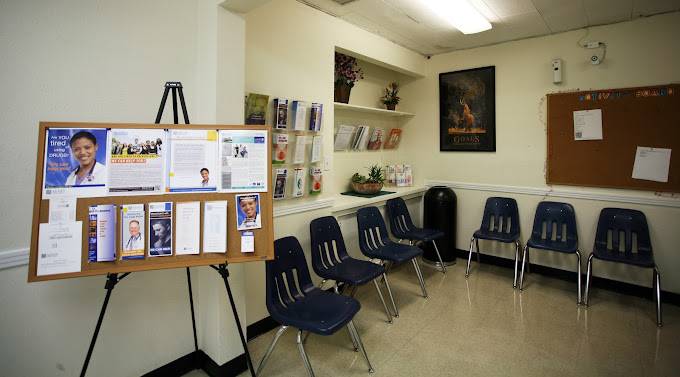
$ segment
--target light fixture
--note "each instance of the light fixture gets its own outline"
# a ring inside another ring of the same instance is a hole
[[[435,13],[450,23],[464,34],[472,34],[481,32],[492,28],[491,23],[466,0],[420,0],[424,3]]]

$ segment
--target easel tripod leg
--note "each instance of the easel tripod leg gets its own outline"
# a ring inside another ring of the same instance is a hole
[[[193,300],[192,285],[191,279],[190,268],[186,266],[186,270],[188,286],[189,293],[190,305],[192,321],[193,335],[194,339],[195,351],[198,351],[197,335],[195,317],[194,304]]]

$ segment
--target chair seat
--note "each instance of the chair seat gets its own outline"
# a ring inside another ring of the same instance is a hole
[[[493,232],[486,229],[480,229],[475,232],[473,236],[478,239],[492,240],[502,242],[509,243],[513,243],[519,239],[519,233],[511,233]]]
[[[405,239],[417,241],[428,242],[445,236],[444,232],[438,230],[423,228],[414,228],[408,232],[404,232]]]
[[[315,289],[303,299],[297,301],[288,305],[285,311],[280,312],[270,313],[273,319],[283,325],[290,326],[306,331],[321,335],[329,335],[334,333],[346,325],[360,309],[360,305],[358,301],[350,297],[340,295]]]
[[[365,252],[364,254],[372,258],[377,258],[383,260],[387,260],[398,264],[409,260],[423,253],[423,250],[417,247],[393,242],[389,242],[385,245],[375,250]]]
[[[330,279],[356,286],[369,282],[384,273],[384,267],[380,265],[367,261],[354,259],[355,258],[346,258],[340,263],[327,269],[317,270],[317,274],[324,279]]]
[[[565,242],[555,241],[548,239],[532,238],[527,241],[527,246],[531,248],[541,249],[555,251],[565,253],[574,253],[578,249],[578,245],[577,240],[570,239]]]
[[[620,252],[613,252],[606,250],[595,249],[593,253],[594,257],[598,259],[615,262],[639,266],[649,268],[655,268],[655,263],[653,257],[654,256],[650,254],[646,254],[630,253],[628,254]]]

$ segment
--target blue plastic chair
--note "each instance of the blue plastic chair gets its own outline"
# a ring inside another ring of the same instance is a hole
[[[392,324],[392,315],[387,306],[377,281],[379,277],[384,276],[385,270],[383,266],[368,261],[355,259],[348,255],[340,227],[334,216],[328,216],[315,219],[310,223],[312,266],[317,275],[325,280],[332,280],[336,282],[333,289],[338,293],[338,282],[342,283],[353,288],[349,297],[354,297],[357,287],[372,281],[377,291],[386,313],[388,322]]]
[[[575,211],[571,204],[558,202],[544,201],[538,204],[535,214],[532,231],[530,238],[525,245],[523,250],[519,289],[523,291],[524,272],[525,266],[528,262],[530,248],[548,250],[570,254],[575,254],[577,257],[577,283],[578,287],[577,300],[577,304],[581,304],[581,254],[578,249],[578,237],[576,225]]]
[[[377,207],[372,206],[361,208],[357,211],[357,219],[360,251],[366,256],[373,259],[377,259],[384,263],[399,264],[410,260],[414,266],[421,288],[424,298],[428,297],[421,270],[416,259],[417,256],[422,255],[423,251],[418,247],[397,243],[390,240],[386,228],[383,218]],[[394,305],[394,298],[388,285],[388,292]],[[398,312],[395,304],[394,307],[395,316],[398,316]]]
[[[274,260],[266,261],[266,304],[271,317],[281,325],[260,363],[256,375],[260,375],[278,340],[288,327],[298,328],[297,341],[298,348],[309,376],[315,376],[304,347],[303,331],[320,335],[331,335],[343,327],[347,327],[353,342],[361,352],[367,363],[371,374],[373,370],[357,330],[352,321],[353,317],[360,309],[360,303],[353,298],[327,292],[315,287],[312,283],[301,245],[295,237],[290,236],[274,241]]]
[[[517,203],[513,198],[491,197],[486,200],[481,226],[473,235],[470,242],[469,255],[465,274],[466,278],[469,276],[471,259],[473,251],[473,243],[476,247],[478,263],[480,259],[480,252],[478,240],[482,239],[515,244],[514,276],[513,283],[513,289],[517,286],[518,269],[519,251],[521,246],[519,240],[520,236],[519,217]]]
[[[432,242],[438,258],[443,273],[446,273],[446,267],[442,259],[435,240],[444,237],[445,233],[439,230],[415,227],[405,202],[401,197],[389,199],[386,203],[387,212],[390,223],[390,228],[393,236],[401,241],[403,239],[409,240],[409,245],[414,245],[420,242],[425,243]]]
[[[647,220],[644,213],[636,210],[615,208],[605,208],[600,211],[593,251],[588,258],[585,296],[585,305],[588,305],[592,271],[592,262],[594,258],[606,261],[622,263],[640,267],[653,269],[653,288],[655,295],[656,303],[657,325],[662,327],[662,318],[660,278],[659,270],[654,261]]]

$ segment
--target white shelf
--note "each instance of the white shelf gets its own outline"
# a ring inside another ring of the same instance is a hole
[[[358,112],[377,114],[394,117],[412,117],[416,114],[405,112],[388,110],[363,106],[354,105],[336,102],[334,102],[334,106],[335,110],[348,110]]]

